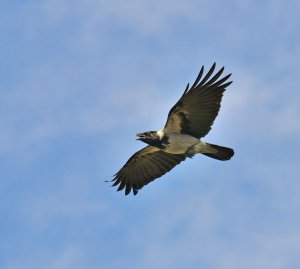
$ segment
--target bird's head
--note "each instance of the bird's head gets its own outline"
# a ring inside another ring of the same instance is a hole
[[[162,141],[164,135],[163,131],[149,131],[145,132],[136,134],[137,138],[137,140],[139,140],[143,141],[143,142],[153,146],[159,147],[161,145],[161,141]]]

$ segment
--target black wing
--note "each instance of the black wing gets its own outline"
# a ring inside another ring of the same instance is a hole
[[[163,151],[155,147],[147,146],[133,155],[120,170],[120,171],[116,173],[113,179],[114,183],[112,186],[115,186],[119,184],[117,191],[119,191],[125,188],[125,195],[129,194],[132,189],[134,195],[145,185],[168,172],[186,158],[183,154],[170,154]]]
[[[233,81],[227,82],[225,81],[232,75],[230,74],[220,79],[220,77],[224,70],[224,66],[212,77],[211,77],[215,69],[216,65],[215,62],[205,77],[201,81],[204,69],[203,65],[198,76],[190,89],[188,84],[182,96],[169,112],[167,121],[165,127],[165,132],[171,132],[188,134],[198,138],[204,137],[209,132],[214,121],[219,112],[221,100],[226,87],[230,85]]]

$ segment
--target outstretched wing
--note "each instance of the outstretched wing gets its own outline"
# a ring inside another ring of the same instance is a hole
[[[112,186],[115,186],[119,184],[117,191],[119,191],[125,188],[125,195],[129,194],[132,189],[134,195],[145,185],[168,172],[186,158],[183,154],[170,154],[163,151],[155,147],[147,146],[133,155],[120,170],[120,171],[116,173],[113,179],[114,183]]]
[[[168,118],[165,127],[165,132],[171,132],[188,134],[198,138],[204,137],[209,132],[214,121],[219,112],[221,100],[226,87],[230,85],[233,81],[227,82],[225,81],[232,75],[230,74],[220,79],[220,77],[224,70],[224,66],[212,77],[211,77],[215,69],[216,65],[215,62],[205,77],[201,80],[204,70],[203,65],[198,76],[190,89],[188,84],[182,96],[177,103],[173,106],[168,115]]]

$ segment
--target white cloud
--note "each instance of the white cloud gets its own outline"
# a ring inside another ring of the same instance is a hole
[[[49,269],[53,268],[58,269],[70,269],[72,268],[77,269],[87,267],[91,268],[89,262],[84,260],[84,249],[80,246],[74,244],[56,248],[38,248],[33,251],[35,252],[30,255],[23,255],[17,256],[4,265],[6,269],[14,269],[18,268],[29,269],[40,268]]]
[[[230,126],[239,126],[235,129],[239,136],[255,138],[267,138],[270,140],[283,139],[291,137],[294,138],[300,136],[300,127],[297,120],[300,116],[300,110],[296,100],[298,93],[286,90],[295,88],[293,80],[285,84],[279,83],[279,85],[270,84],[263,80],[262,76],[254,73],[250,74],[237,72],[234,72],[234,83],[231,87],[230,91],[226,92],[226,105],[223,109],[226,114],[226,119],[230,121]]]
[[[135,268],[181,268],[185,264],[194,269],[199,264],[208,265],[213,268],[254,268],[262,269],[270,266],[275,269],[286,268],[296,268],[298,260],[297,253],[300,249],[299,241],[300,235],[297,231],[296,225],[291,225],[289,230],[285,229],[287,221],[276,221],[278,215],[288,216],[296,211],[284,212],[269,206],[269,213],[259,210],[260,205],[252,202],[250,197],[235,196],[234,192],[232,199],[227,199],[224,192],[229,191],[220,188],[216,192],[198,193],[181,193],[178,197],[175,193],[171,200],[162,202],[160,207],[147,212],[146,219],[141,223],[134,224],[128,238],[131,244],[135,244],[137,249],[143,249],[135,261]]]
[[[112,23],[116,22],[122,24],[126,27],[132,27],[143,31],[145,34],[151,32],[156,32],[167,26],[171,19],[175,19],[179,16],[189,16],[193,9],[193,3],[191,2],[174,1],[171,9],[169,1],[162,1],[159,3],[148,1],[141,1],[131,0],[126,2],[119,0],[111,2],[101,1],[76,2],[68,0],[64,1],[44,1],[42,5],[44,11],[46,12],[48,19],[58,21],[58,17],[63,20],[64,16],[68,16],[67,10],[72,9],[73,13],[78,16],[82,16],[88,20],[86,22],[89,27],[88,28],[95,30],[95,26],[108,21]]]

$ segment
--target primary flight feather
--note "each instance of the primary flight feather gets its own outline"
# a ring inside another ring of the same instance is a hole
[[[220,160],[229,160],[234,154],[233,149],[203,142],[200,138],[204,137],[211,129],[211,127],[219,111],[222,97],[225,90],[233,81],[226,82],[231,75],[220,78],[224,70],[224,66],[213,76],[216,65],[215,62],[206,75],[202,78],[204,71],[203,65],[191,89],[188,84],[183,94],[179,100],[171,109],[168,115],[167,121],[163,130],[146,132],[137,134],[138,139],[149,145],[135,153],[115,175],[112,181],[114,182],[112,186],[118,186],[118,191],[125,189],[125,195],[128,195],[132,190],[135,196],[141,188],[157,178],[162,176],[188,157],[201,153],[212,158]]]

